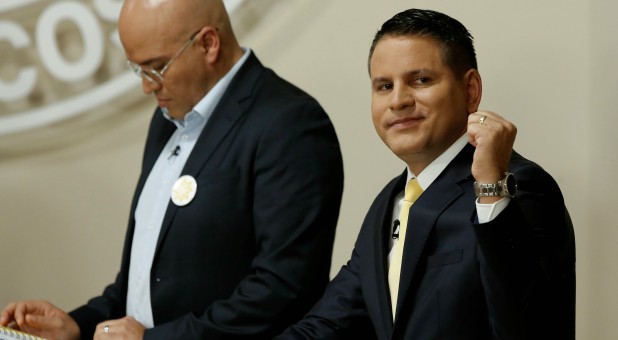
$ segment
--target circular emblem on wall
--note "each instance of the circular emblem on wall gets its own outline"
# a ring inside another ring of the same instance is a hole
[[[41,0],[0,0],[0,136],[33,129],[61,121],[97,108],[139,86],[140,80],[125,68],[124,56],[117,32],[117,19],[123,0],[73,0],[63,1]],[[231,13],[241,5],[244,0],[225,0],[226,6]]]

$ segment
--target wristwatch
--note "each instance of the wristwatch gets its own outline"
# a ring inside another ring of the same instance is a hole
[[[505,172],[505,178],[496,183],[492,183],[486,184],[474,182],[474,186],[475,192],[476,197],[512,197],[516,195],[517,189],[517,180],[513,174],[509,172]]]

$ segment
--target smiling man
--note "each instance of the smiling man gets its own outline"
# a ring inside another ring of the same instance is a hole
[[[157,339],[269,339],[303,316],[321,295],[328,282],[332,249],[343,187],[343,166],[338,140],[330,120],[316,100],[263,66],[251,50],[238,45],[222,0],[124,0],[119,20],[119,33],[130,67],[142,80],[143,92],[156,97],[158,105],[153,115],[146,143],[141,173],[131,209],[120,269],[115,281],[100,295],[68,314],[48,302],[30,301],[12,303],[1,313],[1,325],[15,322],[20,329],[51,339]]]
[[[372,95],[371,112],[376,131],[388,148],[405,163],[406,169],[379,193],[366,216],[350,260],[328,286],[323,297],[301,322],[291,327],[277,339],[551,339],[574,339],[575,275],[575,252],[573,228],[559,188],[548,173],[513,150],[516,133],[514,125],[496,113],[478,110],[483,90],[471,35],[459,21],[436,11],[411,9],[400,13],[384,23],[375,36],[369,54],[369,71]]]

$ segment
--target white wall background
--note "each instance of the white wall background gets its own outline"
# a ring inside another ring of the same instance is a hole
[[[333,259],[333,275],[348,258],[363,217],[375,195],[389,179],[398,174],[405,166],[377,139],[369,115],[369,84],[366,66],[368,45],[380,24],[397,12],[411,7],[430,8],[452,15],[469,28],[475,38],[484,91],[481,107],[504,115],[519,127],[516,149],[551,172],[562,188],[575,225],[577,244],[577,334],[580,339],[614,339],[618,329],[615,319],[618,304],[616,247],[618,211],[609,193],[618,192],[618,182],[613,174],[618,164],[616,101],[618,74],[618,24],[613,15],[618,12],[618,2],[597,0],[581,1],[508,1],[472,0],[468,1],[264,0],[247,2],[232,17],[242,44],[253,48],[262,62],[316,97],[329,112],[339,136],[345,161],[345,188]],[[155,102],[141,95],[139,87],[103,108],[91,110],[75,118],[43,128],[0,137],[0,306],[14,299],[47,299],[68,310],[97,294],[113,279],[118,269],[131,196],[137,179],[146,129]],[[0,103],[0,116],[19,111],[19,106]],[[0,42],[0,65],[7,56],[6,46]],[[11,75],[0,67],[0,79]]]

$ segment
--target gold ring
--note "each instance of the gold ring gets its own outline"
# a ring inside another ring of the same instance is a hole
[[[484,122],[487,117],[488,116],[482,116],[479,120],[479,124],[482,125],[484,125]]]
[[[105,325],[103,328],[103,330],[105,333],[109,333],[109,325]]]

